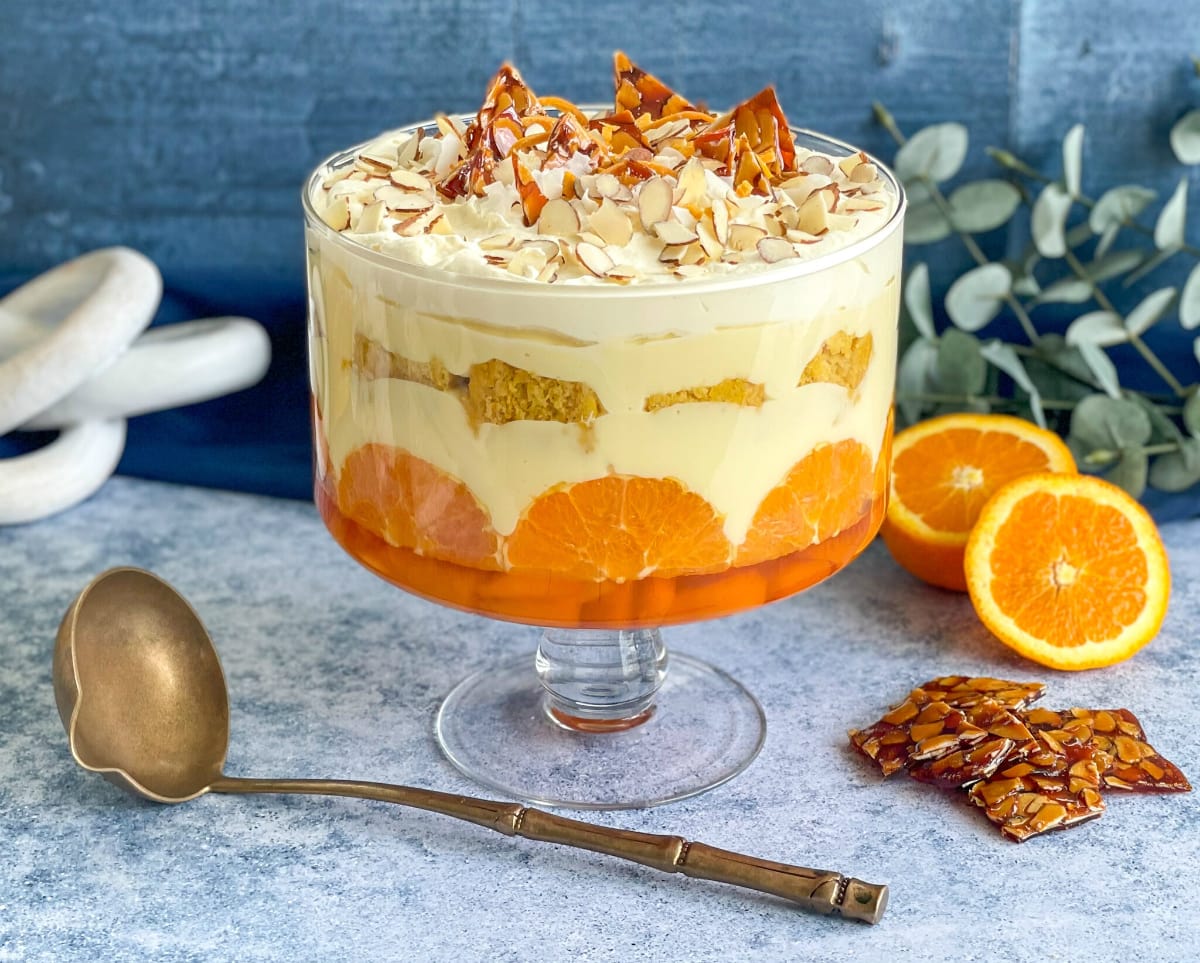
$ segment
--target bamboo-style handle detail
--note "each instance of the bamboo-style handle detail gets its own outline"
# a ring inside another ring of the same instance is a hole
[[[653,834],[610,828],[568,818],[521,805],[382,783],[329,780],[286,780],[221,777],[209,787],[216,792],[336,795],[384,801],[451,816],[507,835],[579,848],[628,860],[665,872],[720,882],[779,896],[821,914],[836,914],[874,924],[879,922],[888,904],[888,887],[883,884],[872,884],[831,871],[816,870],[767,860],[717,848],[677,836]]]

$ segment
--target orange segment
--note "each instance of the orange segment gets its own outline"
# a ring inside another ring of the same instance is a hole
[[[484,509],[464,483],[429,463],[401,449],[381,444],[367,444],[356,449],[347,457],[337,481],[337,504],[342,513],[392,545],[413,549],[417,553],[475,567],[497,568],[498,538]]]
[[[1155,524],[1143,507],[1122,490],[1094,476],[1040,473],[1019,478],[998,491],[983,509],[966,547],[965,568],[971,599],[980,618],[1005,644],[1038,663],[1058,669],[1082,669],[1111,665],[1134,654],[1157,634],[1166,612],[1170,586],[1168,560]]]
[[[1075,472],[1075,464],[1067,445],[1055,434],[1014,416],[963,413],[931,418],[897,434],[893,443],[891,497],[881,534],[893,556],[909,572],[932,584],[960,591],[967,589],[963,568],[963,553],[971,529],[988,498],[1008,481],[1033,472]]]
[[[767,494],[758,507],[746,539],[738,549],[736,560],[738,566],[751,565],[795,552],[832,537],[853,525],[868,509],[875,490],[875,473],[868,449],[857,441],[845,440],[819,446],[793,466],[784,480]]]
[[[612,475],[552,489],[538,497],[526,511],[507,543],[507,558],[511,568],[548,570],[577,579],[627,581],[652,575],[664,577],[715,572],[729,566],[731,549],[723,529],[723,521],[706,501],[673,479]]]

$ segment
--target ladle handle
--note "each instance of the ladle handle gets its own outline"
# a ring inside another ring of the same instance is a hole
[[[564,817],[516,804],[381,783],[334,780],[246,779],[221,776],[209,789],[222,793],[334,795],[370,799],[421,809],[461,819],[507,835],[560,844],[626,859],[665,872],[726,883],[782,897],[820,914],[835,914],[877,924],[889,900],[887,885],[869,883],[834,872],[810,869],[723,850],[676,836],[643,833],[606,827]]]

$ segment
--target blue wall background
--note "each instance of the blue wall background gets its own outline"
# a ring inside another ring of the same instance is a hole
[[[823,129],[891,158],[892,142],[871,119],[871,100],[884,101],[907,131],[944,119],[965,122],[973,137],[965,177],[993,171],[983,146],[1004,146],[1037,165],[1052,163],[1062,134],[1076,121],[1088,125],[1084,185],[1093,192],[1134,180],[1168,194],[1183,173],[1167,148],[1167,130],[1200,96],[1189,55],[1200,54],[1200,5],[1194,0],[923,0],[907,3],[884,0],[584,2],[580,0],[296,0],[292,2],[65,0],[46,4],[0,0],[0,292],[64,259],[99,246],[127,244],[159,263],[168,293],[156,324],[206,314],[247,313],[271,329],[276,359],[263,385],[227,399],[134,420],[121,471],[307,497],[310,483],[303,325],[303,248],[298,193],[304,176],[323,157],[385,128],[445,110],[473,110],[498,63],[511,58],[536,90],[588,101],[610,97],[610,53],[618,48],[692,97],[722,106],[774,82],[792,121]],[[967,262],[956,240],[915,252],[934,267],[935,290]],[[1191,357],[1190,340],[1156,332],[1162,351]],[[987,239],[992,254],[1002,254],[1007,239],[1000,233]]]

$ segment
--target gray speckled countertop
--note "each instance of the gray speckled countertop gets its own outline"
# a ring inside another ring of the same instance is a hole
[[[1138,798],[1109,794],[1109,812],[1097,822],[1018,845],[1004,841],[971,807],[903,777],[884,783],[846,747],[845,728],[871,721],[910,685],[950,671],[1046,680],[1049,705],[1129,706],[1141,717],[1153,742],[1195,779],[1200,775],[1200,667],[1194,628],[1200,615],[1200,521],[1165,528],[1176,584],[1161,637],[1134,659],[1113,669],[1075,675],[1049,672],[1007,653],[976,621],[966,599],[923,587],[899,570],[878,544],[843,574],[806,594],[743,616],[670,630],[667,643],[729,669],[760,697],[770,722],[766,746],[749,771],[698,798],[653,810],[589,814],[586,818],[643,831],[676,833],[731,849],[890,883],[892,906],[879,927],[808,915],[778,900],[548,845],[510,839],[439,816],[347,799],[212,796],[175,808],[138,802],[71,762],[52,700],[50,658],[57,623],[74,594],[99,570],[122,563],[150,567],[190,598],[218,643],[231,690],[232,733],[227,772],[236,775],[325,776],[403,782],[486,796],[442,759],[430,733],[438,700],[465,673],[535,643],[533,630],[454,613],[401,593],[362,570],[332,542],[310,505],[115,478],[90,502],[48,522],[0,530],[0,960],[599,960],[1195,960],[1200,958],[1200,812],[1196,795]]]

